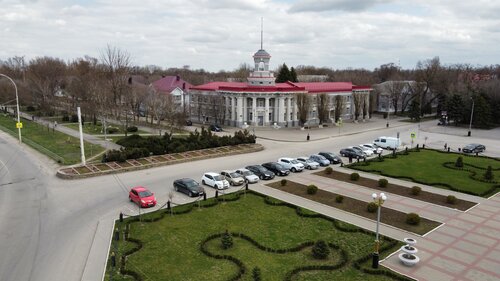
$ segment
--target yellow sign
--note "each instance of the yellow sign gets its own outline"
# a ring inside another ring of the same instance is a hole
[[[17,122],[16,125],[17,130],[18,129],[22,129],[23,127],[23,126],[22,122]]]
[[[415,133],[411,133],[411,137],[412,139],[416,137],[416,134]]]

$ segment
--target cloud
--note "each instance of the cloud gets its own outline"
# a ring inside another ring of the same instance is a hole
[[[378,4],[384,3],[391,2],[391,0],[299,0],[291,6],[289,10],[290,13],[311,12],[320,12],[337,10],[338,11],[342,11],[357,12],[366,10]]]
[[[258,10],[260,1],[242,0],[216,0],[218,1],[210,0],[191,0],[199,7],[210,9],[233,10]]]

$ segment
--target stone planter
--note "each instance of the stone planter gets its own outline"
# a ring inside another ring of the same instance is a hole
[[[406,253],[400,253],[398,256],[400,260],[404,265],[409,266],[413,266],[419,262],[419,257],[415,255]]]
[[[412,246],[416,244],[417,242],[415,239],[411,238],[404,238],[404,240],[403,241],[408,245]]]
[[[414,255],[415,254],[419,251],[414,247],[410,245],[405,245],[400,248],[401,251],[405,253]]]

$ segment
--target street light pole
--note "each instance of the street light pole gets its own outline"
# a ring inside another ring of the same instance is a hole
[[[17,86],[13,80],[8,76],[0,73],[0,76],[7,78],[14,85],[16,98],[17,110],[17,123],[16,127],[18,128],[19,139],[19,143],[22,143],[21,131],[20,122],[20,114],[19,103]]]
[[[470,138],[471,134],[471,129],[473,116],[474,110],[474,100],[471,96],[472,104],[471,114],[470,121],[468,135]]]
[[[378,268],[379,260],[379,250],[380,246],[379,235],[379,229],[380,217],[381,207],[386,200],[387,200],[387,196],[383,193],[378,194],[374,193],[372,195],[373,202],[377,205],[377,217],[376,230],[375,249],[373,255],[372,264],[372,268]]]

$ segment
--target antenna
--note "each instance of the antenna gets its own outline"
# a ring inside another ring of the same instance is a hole
[[[260,48],[262,51],[263,47],[263,17],[261,17],[261,48]]]

